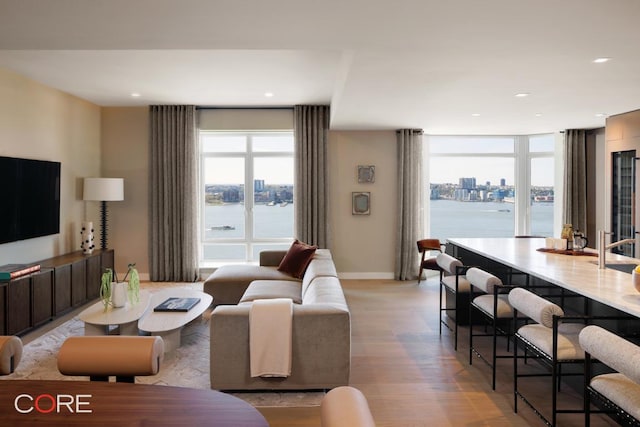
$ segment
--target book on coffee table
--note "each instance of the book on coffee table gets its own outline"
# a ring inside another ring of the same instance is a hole
[[[200,298],[193,298],[187,297],[183,298],[177,297],[171,297],[166,300],[154,308],[154,312],[186,312],[188,311],[200,302]]]

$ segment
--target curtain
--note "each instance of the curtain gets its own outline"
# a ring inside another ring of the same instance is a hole
[[[329,126],[330,106],[296,105],[294,109],[295,167],[295,182],[294,199],[296,236],[299,240],[323,248],[328,248],[328,216],[327,145]]]
[[[394,276],[396,280],[411,280],[417,278],[419,263],[419,255],[416,248],[416,241],[422,238],[422,212],[423,206],[422,195],[423,191],[422,184],[422,130],[408,129],[397,130],[397,162],[398,184],[397,192],[398,196],[398,223],[396,237],[396,256]]]
[[[150,278],[154,281],[195,281],[198,276],[197,228],[198,209],[197,194],[197,174],[198,156],[195,106],[150,105],[150,243]]]
[[[587,231],[587,199],[586,190],[587,186],[586,175],[586,149],[587,131],[580,129],[570,129],[565,131],[565,139],[564,196],[564,223],[572,224],[574,230]]]

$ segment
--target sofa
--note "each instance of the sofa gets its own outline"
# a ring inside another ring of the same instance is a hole
[[[277,270],[278,265],[287,251],[267,251],[260,254],[260,265],[244,266],[232,265],[220,267],[204,282],[204,291],[212,295],[216,306],[212,313],[210,325],[210,370],[211,388],[221,390],[292,390],[329,389],[348,384],[350,371],[351,335],[350,314],[339,279],[329,249],[317,249],[300,280]],[[291,375],[287,377],[250,377],[249,318],[251,304],[256,299],[291,298],[293,302],[292,317],[292,346]]]

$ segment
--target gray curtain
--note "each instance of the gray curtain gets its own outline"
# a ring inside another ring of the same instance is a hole
[[[580,129],[570,129],[565,131],[565,151],[564,184],[564,215],[563,222],[572,224],[574,230],[578,229],[584,232],[587,232],[587,202],[586,153],[587,131]]]
[[[398,223],[396,237],[396,258],[394,275],[396,280],[411,280],[417,278],[419,259],[416,244],[417,240],[421,239],[423,234],[422,219],[423,202],[422,197],[423,190],[422,185],[422,130],[408,129],[397,130],[397,162],[398,184],[397,192],[398,196]]]
[[[195,281],[198,276],[197,228],[198,207],[197,198],[197,176],[198,154],[195,106],[150,105],[150,239],[149,243],[150,257],[150,278],[154,281]]]
[[[295,197],[294,201],[296,232],[296,238],[309,244],[316,245],[321,248],[328,248],[328,216],[327,147],[330,106],[296,105],[294,109],[295,167]]]

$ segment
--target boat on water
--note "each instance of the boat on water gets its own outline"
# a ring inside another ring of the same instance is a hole
[[[267,203],[267,206],[275,206],[275,201],[271,201]]]
[[[212,225],[211,230],[235,230],[235,226],[223,225],[221,226],[213,226]]]
[[[285,202],[280,203],[280,207],[284,207],[288,205],[288,202],[284,201]]]

